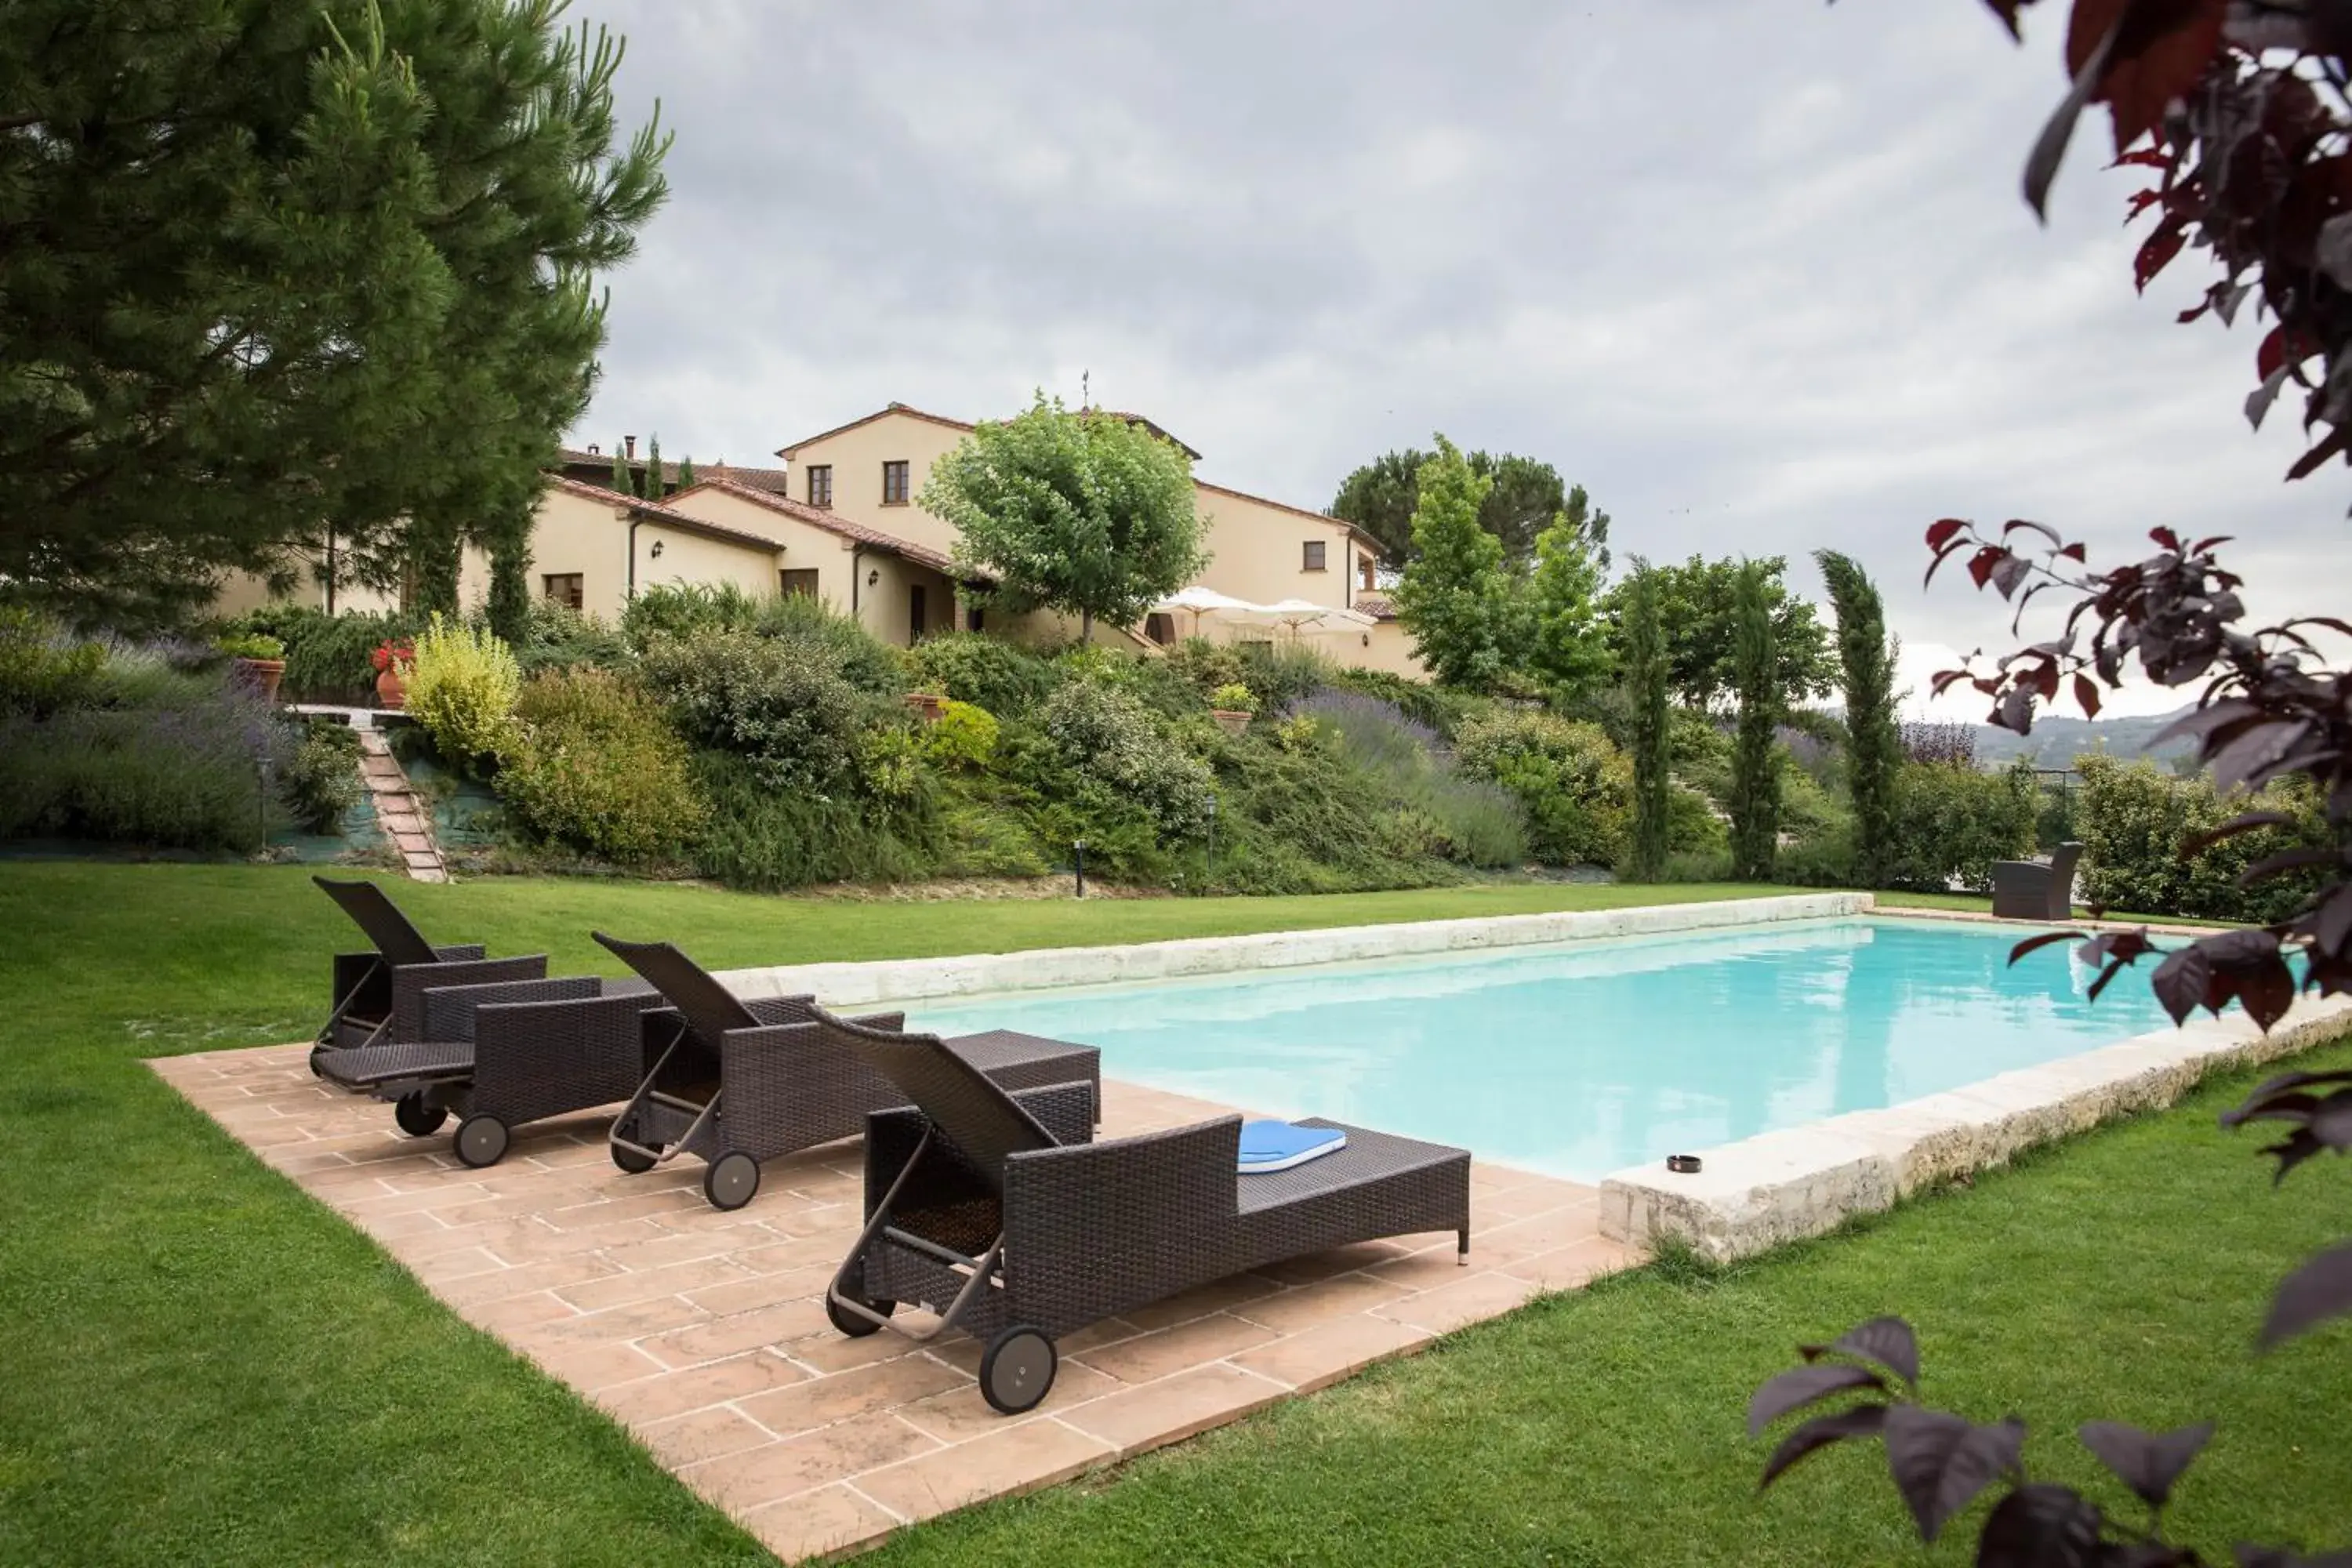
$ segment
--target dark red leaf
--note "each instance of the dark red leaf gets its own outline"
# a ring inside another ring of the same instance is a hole
[[[2089,675],[2078,672],[2074,677],[2074,685],[2076,700],[2087,719],[2095,719],[2100,709],[2101,700],[2096,684]]]
[[[2016,1488],[1992,1510],[1980,1534],[1975,1561],[1979,1568],[2107,1568],[2113,1560],[2101,1551],[2101,1511],[2070,1489],[2053,1483],[2032,1483]]]
[[[1865,1404],[1807,1421],[1795,1428],[1778,1445],[1768,1460],[1759,1488],[1769,1487],[1792,1466],[1811,1453],[1846,1438],[1877,1435],[1882,1429],[1887,1406],[1877,1404]]]
[[[1883,1316],[1855,1326],[1829,1345],[1800,1346],[1801,1352],[1809,1362],[1829,1353],[1845,1353],[1872,1361],[1894,1373],[1907,1384],[1916,1384],[1919,1369],[1916,1338],[1908,1323],[1899,1317]]]
[[[2316,1255],[2295,1270],[2279,1286],[2258,1342],[2265,1351],[2328,1320],[2352,1311],[2352,1244],[2344,1244]]]
[[[2179,950],[2168,955],[2151,976],[2151,989],[2177,1026],[2184,1023],[2196,1007],[2207,1005],[2211,980],[2211,959],[2194,944]]]
[[[1843,1390],[1865,1387],[1885,1391],[1885,1385],[1882,1377],[1867,1369],[1843,1363],[1824,1363],[1799,1367],[1776,1376],[1761,1386],[1751,1399],[1747,1416],[1750,1436],[1759,1435],[1769,1425],[1790,1413]]]
[[[2187,242],[2187,227],[2177,220],[2168,220],[2148,236],[2135,256],[2134,275],[2136,287],[2140,292],[2176,258]],[[2193,320],[2200,311],[2183,314],[2182,321]]]
[[[2303,455],[2287,473],[2286,479],[2291,482],[2306,477],[2346,450],[2348,432],[2345,426],[2337,426],[2331,429],[2324,438]]]
[[[1884,1432],[1890,1470],[1926,1541],[1933,1542],[1949,1518],[1968,1506],[1994,1479],[2015,1467],[2024,1435],[2024,1425],[2015,1418],[1979,1426],[1955,1415],[1911,1405],[1898,1405],[1887,1410]]]
[[[2193,89],[2221,50],[2228,0],[2078,0],[2073,19],[2074,28],[2098,25],[2102,13],[2111,16],[2113,47],[2107,68],[2090,100],[2108,103],[2114,121],[2115,146],[2118,155],[2159,125],[2168,105]],[[2087,45],[2078,51],[2074,30],[2069,29],[2069,65],[2079,71],[2093,51]]]
[[[2084,940],[2087,934],[2078,930],[2063,930],[2038,934],[2015,943],[2007,961],[2011,966],[2029,954],[2044,947],[2062,942]]]
[[[2004,599],[2010,598],[2031,574],[2032,564],[2024,556],[2012,553],[1994,563],[1990,574],[1992,584]]]
[[[2078,1436],[2092,1453],[2152,1509],[2164,1507],[2172,1487],[2212,1436],[2215,1424],[2210,1421],[2157,1435],[2121,1423],[2090,1422],[2079,1428]]]
[[[2297,870],[2316,867],[2341,865],[2342,857],[2339,851],[2313,847],[2302,847],[2284,851],[2266,857],[2246,868],[2235,879],[2240,887],[2248,887]]]
[[[2003,561],[2012,559],[2012,552],[2000,546],[1986,544],[1979,547],[1970,558],[1968,569],[1979,590],[1986,585],[1997,565]]]
[[[1926,544],[1930,551],[1940,551],[1952,538],[1969,526],[1965,521],[1947,518],[1931,524],[1926,532]]]
[[[2074,560],[2079,563],[2086,561],[2086,551],[2080,542],[2066,545],[2058,552],[2059,555]]]

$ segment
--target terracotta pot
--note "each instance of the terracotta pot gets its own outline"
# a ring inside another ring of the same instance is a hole
[[[907,693],[904,700],[909,710],[924,721],[935,721],[943,716],[945,700],[940,695],[927,693]]]
[[[257,690],[267,703],[275,705],[285,668],[284,659],[266,659],[238,657],[235,663],[239,678]]]
[[[1211,716],[1223,731],[1230,736],[1239,736],[1244,733],[1249,726],[1254,715],[1246,711],[1213,710]]]
[[[381,706],[389,710],[402,710],[404,705],[404,684],[399,672],[399,666],[389,666],[377,676],[375,686]]]

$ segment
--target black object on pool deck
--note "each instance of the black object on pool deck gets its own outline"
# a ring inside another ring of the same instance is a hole
[[[1679,1173],[1698,1173],[1702,1167],[1701,1158],[1695,1155],[1679,1154],[1669,1156],[1666,1161],[1668,1170]]]
[[[422,1040],[425,1028],[423,994],[429,988],[545,979],[547,965],[545,954],[489,961],[482,945],[435,947],[374,882],[312,878],[374,945],[371,952],[337,954],[333,961],[331,1013],[314,1037],[311,1066],[319,1071],[324,1056],[336,1050]]]

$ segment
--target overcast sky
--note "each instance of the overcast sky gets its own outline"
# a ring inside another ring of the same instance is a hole
[[[2130,289],[2129,174],[2107,172],[2105,116],[2086,120],[2043,230],[2016,195],[2021,158],[2063,85],[2055,18],[2041,16],[2021,49],[1971,0],[1591,0],[1591,4],[1118,4],[583,0],[581,13],[627,35],[624,104],[674,129],[669,202],[613,286],[612,337],[583,442],[659,432],[666,455],[766,464],[777,447],[897,401],[968,419],[1014,411],[1037,386],[1076,404],[1087,370],[1097,404],[1145,413],[1202,451],[1202,478],[1317,509],[1362,460],[1443,432],[1463,445],[1546,458],[1611,512],[1616,555],[1788,554],[1801,592],[1819,594],[1810,551],[1845,549],[1878,574],[1914,673],[1950,648],[2008,647],[2006,617],[1958,577],[1922,591],[1920,532],[1937,516],[2039,518],[2092,542],[2095,564],[2136,549],[2151,523],[2235,535],[2257,612],[2337,608],[2347,584],[2345,470],[2283,486],[2301,436],[2292,394],[2260,437],[2242,419],[2257,331],[2170,324],[2208,279],[2187,258],[2143,300]],[[2126,710],[2163,710],[2176,697],[2146,692]]]

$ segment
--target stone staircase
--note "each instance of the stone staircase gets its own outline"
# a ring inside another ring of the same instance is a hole
[[[431,814],[416,795],[381,731],[370,728],[360,731],[362,773],[381,825],[400,853],[407,877],[419,881],[446,882],[448,875],[433,836]]]

